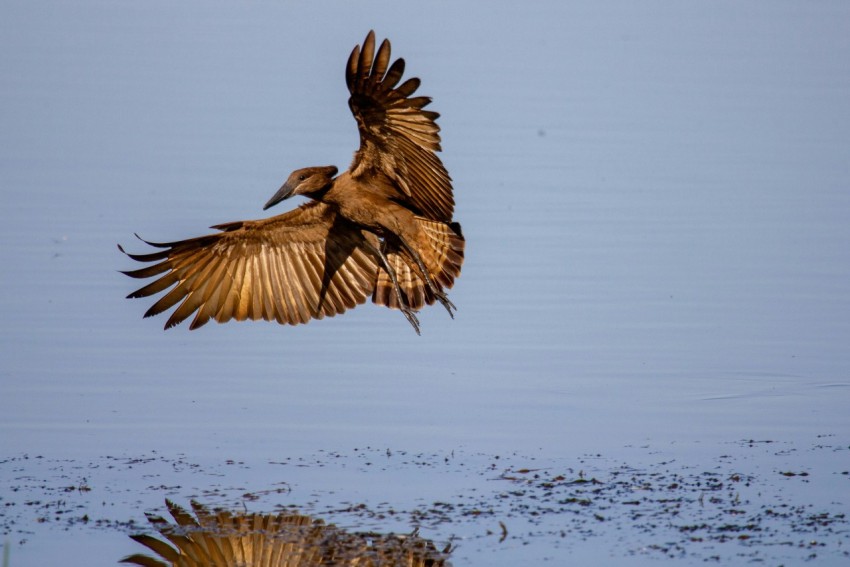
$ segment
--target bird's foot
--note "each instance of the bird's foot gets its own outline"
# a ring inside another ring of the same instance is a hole
[[[400,309],[408,321],[413,327],[416,333],[421,336],[420,328],[420,324],[418,319],[414,312],[410,308],[404,307]]]
[[[436,298],[443,306],[447,311],[452,319],[454,319],[454,312],[457,308],[449,299],[446,293],[440,290],[432,290]]]

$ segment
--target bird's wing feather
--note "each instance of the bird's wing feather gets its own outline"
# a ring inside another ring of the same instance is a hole
[[[148,254],[127,254],[136,261],[157,263],[124,273],[135,278],[160,277],[127,297],[146,297],[172,288],[150,308],[145,316],[152,316],[178,305],[167,321],[166,328],[176,325],[195,313],[190,329],[198,328],[212,319],[219,321],[254,319],[276,320],[280,323],[296,324],[339,314],[364,302],[374,289],[377,269],[376,237],[359,229],[338,215],[326,204],[311,202],[285,214],[258,221],[244,221],[214,226],[224,232],[170,243],[147,243],[162,250]]]
[[[436,152],[441,151],[439,129],[436,120],[440,114],[423,109],[432,101],[429,97],[409,97],[419,88],[419,78],[411,78],[396,87],[404,72],[404,59],[398,59],[390,65],[390,43],[385,39],[376,52],[374,32],[370,31],[362,47],[356,46],[350,56],[346,70],[346,82],[350,92],[349,105],[358,125],[360,137],[360,148],[355,154],[350,170],[353,177],[365,179],[376,174],[390,179],[395,194],[390,196],[413,207],[418,213],[431,219],[446,222],[451,221],[454,205],[451,180]]]

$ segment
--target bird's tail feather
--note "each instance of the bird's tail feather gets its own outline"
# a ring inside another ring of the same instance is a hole
[[[416,250],[428,270],[431,280],[441,291],[452,287],[455,279],[459,276],[464,258],[465,241],[459,223],[445,223],[416,216],[420,237],[416,244]],[[387,260],[397,279],[400,294],[405,306],[415,311],[426,305],[434,304],[436,298],[424,280],[416,263],[409,253],[396,243],[384,243],[384,250]],[[373,303],[397,309],[401,307],[390,275],[384,267],[379,266],[376,285],[373,295]]]

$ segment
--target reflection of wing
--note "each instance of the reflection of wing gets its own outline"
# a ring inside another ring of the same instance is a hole
[[[432,541],[418,537],[415,533],[408,536],[369,534],[351,534],[317,519],[295,513],[285,513],[264,515],[222,510],[211,511],[197,502],[190,502],[197,520],[190,512],[166,499],[167,508],[177,524],[172,524],[160,516],[149,514],[148,519],[163,539],[143,534],[129,536],[155,553],[158,557],[136,554],[124,558],[121,562],[148,567],[233,567],[249,565],[256,567],[317,567],[331,565],[342,567],[388,566],[403,565],[411,567],[446,567],[450,546],[439,552]]]
[[[420,80],[414,77],[395,87],[404,72],[404,59],[398,59],[390,66],[390,42],[385,40],[375,54],[375,34],[370,31],[362,47],[355,47],[349,59],[346,72],[346,80],[350,92],[349,105],[358,125],[361,143],[350,169],[352,176],[383,174],[392,181],[398,192],[392,197],[416,209],[418,213],[431,219],[447,222],[451,220],[454,206],[450,176],[435,152],[440,151],[439,128],[436,124],[437,113],[422,109],[432,101],[429,97],[408,97],[419,88]]]
[[[129,536],[156,553],[158,558],[137,554],[124,558],[121,562],[150,567],[237,567],[241,565],[251,565],[259,567],[274,567],[286,565],[322,565],[321,548],[314,542],[323,527],[310,517],[296,514],[286,515],[233,514],[227,511],[212,513],[196,502],[191,502],[197,520],[186,510],[167,500],[168,510],[178,524],[170,524],[164,518],[148,514],[148,519],[175,548],[164,541],[148,535],[141,534]]]
[[[171,243],[147,243],[164,250],[157,253],[128,256],[142,262],[159,262],[151,266],[123,273],[136,278],[145,278],[165,274],[127,297],[147,297],[175,285],[146,312],[145,317],[158,314],[181,302],[165,324],[166,329],[176,325],[197,311],[190,328],[195,329],[214,319],[218,321],[254,319],[276,320],[280,323],[296,324],[339,314],[362,303],[373,291],[377,273],[376,238],[359,230],[336,214],[327,205],[313,202],[281,215],[258,221],[243,221],[214,226],[225,232]]]

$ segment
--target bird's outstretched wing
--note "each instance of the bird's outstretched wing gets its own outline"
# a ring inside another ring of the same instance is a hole
[[[127,297],[146,297],[173,287],[146,312],[145,317],[153,316],[179,304],[166,323],[165,329],[178,324],[197,311],[189,329],[195,329],[214,319],[219,322],[250,319],[275,320],[282,324],[296,324],[339,314],[364,302],[372,293],[375,285],[378,260],[376,253],[377,238],[358,229],[324,204],[313,202],[281,215],[258,221],[242,221],[214,226],[224,232],[170,243],[147,243],[163,250],[148,254],[127,254],[130,258],[142,262],[157,262],[150,266],[124,273],[135,278],[161,277]]]
[[[403,74],[405,65],[401,58],[390,64],[391,50],[389,40],[384,40],[376,52],[374,32],[370,31],[361,47],[356,45],[350,56],[346,70],[346,82],[350,92],[349,105],[358,125],[360,137],[360,148],[355,154],[350,170],[354,179],[383,174],[391,181],[397,193],[389,196],[414,208],[418,214],[434,220],[451,222],[454,207],[451,180],[436,152],[441,151],[439,131],[436,121],[439,115],[435,112],[423,110],[432,100],[427,96],[410,97],[420,86],[419,78],[411,78],[396,87]]]

